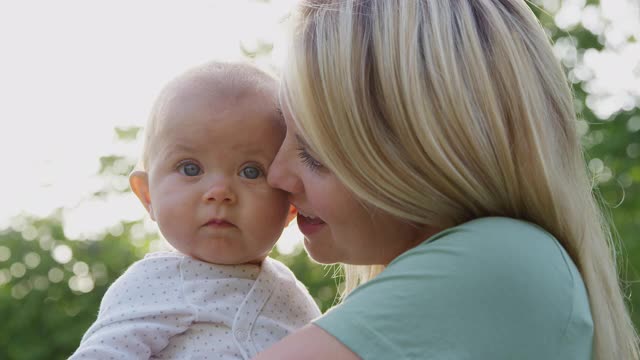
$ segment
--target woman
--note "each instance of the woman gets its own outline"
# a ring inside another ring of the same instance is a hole
[[[307,0],[298,5],[289,63],[285,68],[281,101],[288,134],[269,171],[269,183],[290,192],[290,200],[299,210],[298,224],[305,235],[305,247],[312,258],[322,263],[345,263],[347,297],[328,313],[256,357],[264,359],[638,359],[638,341],[619,288],[607,227],[594,200],[579,142],[570,89],[542,28],[523,0]]]

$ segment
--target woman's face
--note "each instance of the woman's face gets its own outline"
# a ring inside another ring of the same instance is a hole
[[[297,130],[287,104],[283,102],[282,107],[287,129],[285,139],[268,171],[268,182],[273,186],[289,192],[289,200],[298,210],[297,223],[305,237],[304,244],[307,251],[312,258],[321,263],[334,263],[338,262],[358,265],[387,264],[401,253],[425,240],[432,233],[426,228],[409,223],[381,211],[362,204],[337,178],[331,171],[318,162]]]

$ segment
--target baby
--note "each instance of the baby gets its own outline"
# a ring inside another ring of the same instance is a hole
[[[296,214],[283,191],[270,187],[266,181],[267,171],[287,131],[277,111],[277,80],[250,65],[237,63],[209,63],[190,70],[169,83],[160,94],[154,106],[147,126],[142,162],[143,169],[130,174],[130,186],[166,239],[178,251],[153,253],[132,265],[105,293],[96,322],[88,329],[72,359],[145,359],[152,358],[189,359],[248,359],[321,314],[306,289],[283,264],[267,256],[285,227]]]

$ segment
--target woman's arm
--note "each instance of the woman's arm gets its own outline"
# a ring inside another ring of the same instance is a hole
[[[310,360],[359,360],[360,358],[335,338],[316,325],[310,324],[291,334],[257,355],[253,360],[297,360],[301,359]]]

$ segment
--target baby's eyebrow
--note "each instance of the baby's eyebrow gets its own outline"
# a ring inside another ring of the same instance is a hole
[[[195,149],[195,147],[194,146],[190,144],[179,143],[174,145],[174,148],[178,150],[187,151],[194,151]]]
[[[196,148],[191,145],[188,145],[180,143],[178,144],[173,144],[172,146],[168,147],[169,152],[195,152]]]
[[[179,144],[172,144],[172,145],[164,147],[161,152],[165,158],[173,157],[177,154],[186,154],[184,153],[190,154],[195,152],[196,150],[195,148],[189,145]]]

